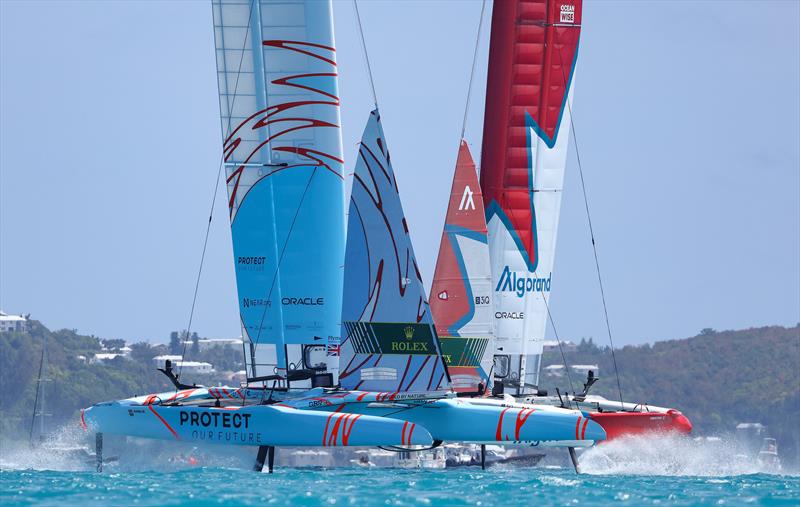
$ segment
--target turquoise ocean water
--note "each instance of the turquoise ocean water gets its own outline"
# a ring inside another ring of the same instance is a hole
[[[737,460],[730,446],[700,444],[689,439],[670,438],[656,441],[613,442],[586,452],[580,457],[584,473],[577,476],[571,468],[555,466],[560,451],[551,451],[542,466],[525,468],[501,465],[482,471],[478,468],[415,470],[376,468],[298,468],[278,467],[274,474],[257,474],[245,469],[252,461],[251,450],[213,451],[188,447],[179,448],[156,444],[118,446],[120,462],[108,465],[102,475],[88,470],[87,465],[55,457],[44,451],[35,452],[6,443],[0,451],[0,504],[4,507],[34,505],[77,506],[244,505],[571,505],[800,505],[800,476],[788,470],[766,472],[748,460]],[[197,455],[197,462],[190,463],[184,458]],[[106,455],[117,452],[111,444]]]
[[[529,468],[478,470],[372,470],[344,468],[327,470],[309,469],[282,469],[271,475],[221,468],[201,468],[174,472],[107,473],[5,470],[0,473],[0,504],[5,506],[42,505],[118,506],[133,505],[151,506],[168,505],[416,505],[601,505],[624,503],[630,505],[796,505],[800,502],[800,482],[797,477],[761,474],[720,477],[586,475],[576,476],[572,471]]]

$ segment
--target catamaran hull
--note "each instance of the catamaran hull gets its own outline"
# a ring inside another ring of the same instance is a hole
[[[590,412],[591,419],[602,426],[606,433],[608,440],[629,436],[657,433],[668,433],[689,434],[692,430],[692,425],[688,418],[678,410],[672,409],[665,413],[653,412]]]
[[[432,445],[433,439],[426,429],[412,423],[362,414],[300,410],[278,406],[204,407],[147,405],[130,405],[113,402],[93,406],[83,411],[81,420],[85,429],[101,433],[157,439],[237,445],[260,446],[364,446],[390,445]]]
[[[689,419],[677,409],[608,400],[601,396],[592,395],[588,396],[582,401],[578,401],[571,395],[566,395],[567,401],[579,409],[589,414],[592,420],[602,426],[606,433],[606,441],[627,436],[666,433],[689,434],[692,430],[692,425]],[[551,397],[526,397],[519,400],[524,403],[547,404],[557,406],[562,403],[562,398],[549,396]]]
[[[603,428],[581,412],[548,407],[524,405],[506,406],[498,404],[475,403],[468,399],[441,399],[410,407],[394,403],[375,403],[345,408],[349,411],[373,415],[384,418],[394,418],[416,424],[428,430],[434,439],[449,442],[461,442],[495,444],[513,444],[536,445],[547,441],[554,446],[590,446],[606,437]]]
[[[604,429],[585,412],[544,405],[517,403],[510,399],[480,398],[430,398],[430,393],[390,393],[313,389],[270,405],[245,405],[243,401],[261,398],[264,394],[242,388],[219,387],[189,389],[176,392],[160,393],[96,405],[82,412],[83,427],[97,432],[160,439],[243,445],[298,446],[324,446],[337,445],[388,446],[431,445],[433,441],[540,446],[545,447],[587,447],[606,438]],[[221,407],[197,405],[220,403]]]

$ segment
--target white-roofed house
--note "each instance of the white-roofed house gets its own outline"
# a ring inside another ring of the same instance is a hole
[[[544,367],[543,369],[546,374],[548,374],[559,377],[563,376],[564,372],[564,366],[559,364],[553,364]]]
[[[207,374],[214,373],[213,365],[207,362],[189,361],[182,361],[178,360],[173,362],[173,370],[179,371],[183,374]]]
[[[166,360],[170,360],[173,364],[174,368],[175,363],[182,360],[182,355],[160,355],[152,358],[152,362],[159,368],[164,368]]]
[[[109,362],[119,357],[126,357],[120,353],[96,353],[90,361],[90,363],[99,364],[104,364]]]
[[[11,315],[4,312],[0,311],[0,332],[25,332],[28,328],[28,317],[21,315]]]
[[[594,364],[575,364],[571,365],[572,371],[586,376],[590,370],[593,371],[595,376],[598,376],[599,370],[598,365]]]

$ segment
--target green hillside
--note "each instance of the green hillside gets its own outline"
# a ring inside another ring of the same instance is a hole
[[[738,422],[762,422],[778,440],[784,457],[795,462],[800,442],[800,327],[787,328],[774,326],[736,331],[715,332],[710,330],[692,338],[659,342],[652,345],[629,346],[616,351],[624,399],[678,408],[692,420],[697,435],[732,431]],[[158,354],[167,352],[167,347],[133,343],[130,359],[120,357],[107,364],[93,364],[85,359],[101,351],[101,340],[69,330],[50,331],[37,321],[31,321],[31,330],[25,333],[0,333],[0,435],[4,438],[26,434],[29,427],[43,338],[47,337],[49,362],[46,378],[47,411],[53,414],[47,426],[54,427],[77,417],[80,408],[99,402],[170,389],[167,379],[155,370],[150,359]],[[592,392],[618,400],[610,351],[585,341],[566,354],[568,364],[598,364],[601,379]],[[189,351],[189,359],[207,360],[230,369],[239,369],[237,350],[208,350],[198,356],[197,351]],[[567,378],[544,375],[541,386],[555,393],[556,386],[566,391]],[[547,350],[543,365],[562,364],[561,356],[555,351]],[[190,381],[209,382],[214,378],[197,378]],[[573,375],[576,387],[584,380]]]
[[[50,331],[37,321],[30,321],[30,331],[23,333],[0,333],[0,425],[0,429],[5,436],[28,431],[36,389],[43,339],[47,338],[48,366],[42,377],[51,380],[45,383],[46,411],[52,415],[47,422],[48,427],[53,428],[77,416],[79,410],[97,402],[129,397],[135,394],[144,394],[167,388],[166,378],[156,372],[148,361],[139,361],[117,358],[110,364],[91,364],[80,357],[89,358],[102,351],[99,338],[80,335],[71,330]]]

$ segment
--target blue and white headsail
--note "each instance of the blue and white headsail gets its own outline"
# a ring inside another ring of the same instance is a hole
[[[425,392],[449,389],[449,381],[422,281],[415,257],[378,111],[371,113],[363,134],[355,167],[349,208],[342,321],[343,327],[339,378],[343,388],[394,393],[413,391]]]
[[[262,376],[339,360],[335,354],[327,356],[330,343],[338,353],[344,252],[344,189],[337,68],[330,1],[302,0],[212,0],[227,187],[240,313],[244,339],[249,344],[248,377]]]

